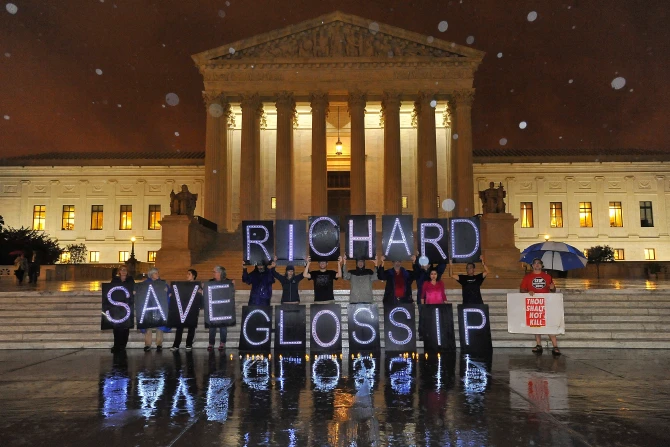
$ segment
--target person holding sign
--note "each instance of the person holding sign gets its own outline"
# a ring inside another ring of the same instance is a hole
[[[383,300],[384,304],[409,303],[413,303],[411,284],[414,279],[414,275],[406,270],[401,264],[399,260],[394,261],[394,267],[385,271],[383,267],[386,258],[382,255],[381,261],[377,268],[378,279],[386,282],[384,296]],[[411,256],[412,263],[416,262],[416,256]]]
[[[440,280],[446,268],[446,263],[440,263],[435,267],[429,263],[429,259],[425,256],[415,258],[413,265],[413,271],[417,289],[417,298],[418,296],[417,304],[419,312],[419,332],[418,330],[419,340],[423,340],[424,332],[422,314],[423,310],[423,306],[421,298],[422,294],[422,288],[424,283],[430,280],[430,274],[431,270],[435,269],[438,275],[436,279]],[[417,250],[417,257],[419,253]]]
[[[466,263],[466,275],[459,275],[453,274],[453,266],[451,258],[449,261],[449,276],[457,281],[462,287],[463,305],[479,305],[483,303],[480,287],[489,272],[482,255],[480,259],[482,263],[483,271],[482,273],[474,274],[475,268],[475,263]]]
[[[543,263],[541,259],[535,257],[531,264],[533,270],[524,276],[520,286],[520,292],[527,293],[532,296],[536,293],[548,293],[557,291],[552,276],[542,271]],[[558,347],[556,335],[548,335],[553,345],[552,354],[557,356],[562,355]],[[542,354],[543,350],[541,343],[541,335],[535,335],[536,345],[531,351],[537,354]]]
[[[216,265],[213,270],[214,278],[210,279],[210,281],[224,283],[233,284],[234,286],[234,281],[226,279],[226,270],[224,267]],[[227,326],[219,326],[220,344],[218,348],[219,352],[225,350],[225,345],[227,338]],[[217,327],[209,327],[209,341],[207,350],[211,352],[214,347],[216,337],[216,333]]]
[[[438,279],[438,272],[436,268],[432,268],[429,273],[430,280],[423,284],[422,291],[420,298],[420,302],[425,305],[428,304],[447,304],[447,299],[443,282]]]
[[[347,271],[346,262],[346,254],[343,258],[343,279],[350,281],[350,303],[372,302],[372,284],[377,278],[373,271],[365,268],[365,259],[361,257],[356,260],[356,269],[350,272]],[[377,269],[377,259],[375,259],[375,269]]]
[[[165,326],[161,326],[156,329],[156,348],[157,352],[161,352],[162,348],[163,336],[164,332],[170,332],[171,328]],[[139,329],[145,336],[145,342],[144,351],[147,352],[151,350],[152,340],[152,329]],[[147,273],[147,278],[143,283],[151,283],[159,280],[159,270],[155,267],[150,269]],[[169,291],[166,284],[166,290],[169,297]]]
[[[333,284],[335,279],[340,279],[342,276],[341,269],[342,257],[338,257],[338,271],[327,270],[327,261],[319,261],[319,270],[309,271],[309,267],[311,262],[311,257],[308,257],[304,275],[305,278],[314,282],[314,302],[330,302],[334,301],[334,297]]]
[[[120,352],[126,349],[129,336],[129,328],[113,328],[114,342],[111,352],[114,353]],[[128,273],[127,267],[121,266],[118,270],[118,275],[111,279],[112,284],[125,286],[125,287],[132,295],[134,292],[134,279]]]
[[[306,270],[302,273],[295,275],[295,267],[292,265],[287,265],[285,275],[278,274],[275,269],[270,269],[273,275],[281,284],[283,290],[281,300],[281,304],[299,304],[300,300],[298,290],[299,283],[304,277]],[[274,264],[276,264],[277,258],[275,255],[274,260]]]
[[[248,273],[245,264],[243,264],[243,268],[242,281],[251,286],[251,290],[248,305],[269,306],[272,295],[272,285],[275,281],[274,276],[274,269],[276,265],[274,262],[267,268],[265,262],[259,262],[251,273]]]
[[[174,352],[179,350],[181,342],[183,335],[184,328],[179,326],[176,330],[173,345],[170,350]],[[186,343],[186,351],[191,351],[195,334],[196,327],[191,325],[188,329]],[[197,271],[193,269],[187,269],[186,280],[189,281],[196,281],[197,275]],[[200,300],[202,297],[202,290],[200,287],[197,294],[201,295]]]

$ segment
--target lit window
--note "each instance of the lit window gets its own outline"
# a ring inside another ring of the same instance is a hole
[[[75,209],[74,205],[63,205],[62,214],[62,230],[74,230],[74,213]]]
[[[92,205],[91,210],[91,230],[103,230],[103,205]]]
[[[271,209],[273,209],[273,210],[277,208],[277,201],[276,197],[271,197]]]
[[[401,205],[402,209],[407,209],[408,207],[408,196],[404,195],[403,195],[401,199]]]
[[[127,251],[119,251],[119,262],[124,262],[128,261],[129,257],[129,252]]]
[[[623,227],[622,212],[622,207],[621,202],[609,202],[609,207],[610,227]]]
[[[579,202],[580,212],[580,227],[593,227],[592,216],[592,209],[591,202]]]
[[[550,202],[550,228],[563,228],[562,207],[562,202]]]
[[[120,205],[120,223],[119,230],[132,230],[132,205]]]
[[[534,226],[533,221],[533,202],[520,202],[521,226],[523,228],[531,228]]]
[[[654,227],[653,218],[652,202],[650,201],[640,201],[640,227]]]
[[[624,249],[613,249],[614,253],[614,260],[624,260]]]
[[[160,230],[161,226],[159,222],[161,219],[161,205],[149,205],[149,219],[148,230]]]
[[[147,260],[147,262],[155,262],[156,260],[156,256],[157,252],[155,251],[148,251]]]
[[[44,205],[35,205],[33,208],[33,230],[44,230],[45,226],[46,206]]]
[[[655,249],[653,248],[645,248],[644,251],[645,260],[655,260],[656,258],[655,253]]]
[[[89,254],[89,262],[94,263],[95,263],[99,262],[100,258],[100,252],[98,251],[90,251]]]
[[[70,256],[70,252],[66,251],[65,251],[61,253],[59,258],[59,262],[63,264],[69,263],[71,258]]]

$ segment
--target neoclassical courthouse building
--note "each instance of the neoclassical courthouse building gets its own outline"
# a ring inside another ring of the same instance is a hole
[[[476,50],[346,14],[336,12],[315,19],[212,49],[192,56],[204,79],[206,145],[204,153],[48,154],[0,159],[0,213],[8,226],[42,229],[65,245],[85,242],[91,262],[112,263],[127,259],[134,236],[137,260],[152,262],[161,245],[161,218],[169,213],[170,193],[185,184],[199,196],[195,213],[217,224],[220,232],[234,232],[242,220],[305,218],[311,215],[386,214],[410,214],[416,217],[470,216],[483,212],[477,194],[492,182],[505,186],[507,211],[516,217],[515,241],[519,250],[548,237],[583,248],[605,244],[615,249],[618,260],[670,260],[668,222],[670,207],[670,154],[641,150],[587,151],[577,148],[559,153],[501,149],[489,150],[472,148],[471,109],[474,98],[473,79],[484,54]]]

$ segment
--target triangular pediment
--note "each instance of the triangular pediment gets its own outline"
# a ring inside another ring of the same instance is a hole
[[[434,59],[457,58],[464,60],[481,61],[485,53],[474,49],[356,16],[337,11],[332,13],[280,29],[224,45],[192,56],[197,65],[217,63],[225,64],[237,61],[250,61],[289,60],[318,62],[319,59],[350,59],[387,60],[391,58],[414,59]]]

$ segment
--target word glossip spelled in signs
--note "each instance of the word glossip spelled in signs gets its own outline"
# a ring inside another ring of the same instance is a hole
[[[415,254],[413,219],[412,215],[382,215],[382,253],[376,253],[376,215],[347,215],[346,222],[340,222],[339,216],[312,216],[308,220],[242,221],[244,262],[251,264],[269,262],[276,256],[280,265],[307,260],[308,255],[314,261],[336,261],[341,255],[340,239],[341,225],[344,225],[345,235],[344,253],[349,258],[375,259],[379,254],[390,260],[408,260]],[[450,257],[456,263],[475,262],[481,255],[479,216],[468,218],[434,219],[417,219],[417,248],[421,256],[427,256],[430,263],[446,263]]]

